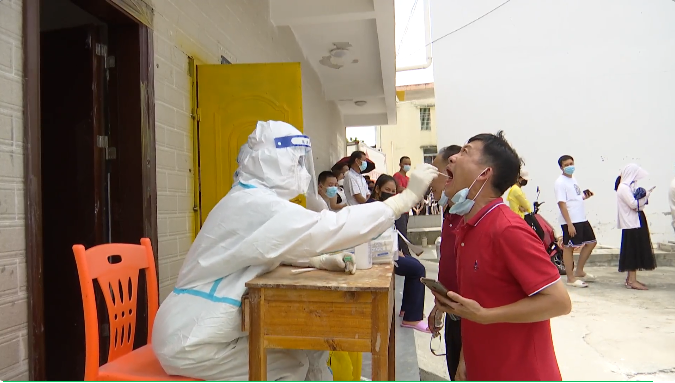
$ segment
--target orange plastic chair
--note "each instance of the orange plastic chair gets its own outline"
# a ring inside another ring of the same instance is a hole
[[[140,245],[126,244],[106,244],[93,247],[87,250],[81,245],[73,246],[82,294],[85,324],[86,353],[84,381],[195,381],[185,377],[168,375],[163,369],[154,354],[151,345],[152,330],[156,313],[158,309],[158,286],[152,246],[149,239],[143,238]],[[138,277],[140,270],[145,270],[148,302],[148,337],[146,346],[133,350],[136,322]],[[93,280],[97,280],[103,294],[108,311],[110,327],[110,340],[108,362],[99,368],[99,337],[97,311]]]

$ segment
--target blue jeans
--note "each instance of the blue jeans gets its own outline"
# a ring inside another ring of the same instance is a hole
[[[395,267],[395,274],[401,276],[405,277],[401,307],[401,311],[404,311],[403,321],[418,321],[422,320],[424,315],[425,289],[419,278],[426,277],[426,270],[419,260],[412,256],[408,256],[403,257],[399,257],[396,262],[398,266]]]

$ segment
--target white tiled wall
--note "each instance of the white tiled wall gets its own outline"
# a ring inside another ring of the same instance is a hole
[[[28,380],[28,366],[26,349],[27,343],[27,306],[24,227],[23,137],[22,64],[22,27],[21,0],[2,0],[0,4],[0,380]]]
[[[328,168],[344,154],[345,132],[338,109],[333,103],[325,102],[319,78],[304,57],[291,30],[287,28],[276,28],[269,20],[269,0],[155,0],[153,6],[155,11],[154,24],[157,163],[159,252],[160,295],[162,300],[171,291],[184,257],[190,245],[193,214],[192,191],[193,186],[190,84],[188,73],[188,55],[200,62],[212,64],[220,63],[221,54],[233,63],[302,62],[304,129],[312,138],[317,173]]]

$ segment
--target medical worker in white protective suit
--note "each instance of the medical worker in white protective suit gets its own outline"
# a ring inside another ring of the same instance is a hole
[[[205,380],[248,380],[248,335],[241,331],[241,301],[246,282],[275,268],[283,262],[306,260],[314,267],[332,270],[344,270],[343,255],[322,255],[365,243],[393,226],[394,220],[421,200],[438,171],[430,165],[422,166],[411,174],[408,188],[403,193],[380,202],[344,208],[337,213],[329,211],[315,212],[288,201],[300,194],[306,194],[309,206],[317,199],[310,139],[286,122],[259,122],[238,156],[239,167],[234,177],[236,183],[231,190],[212,210],[188,253],[179,274],[175,289],[160,306],[153,329],[152,344],[156,356],[167,373]],[[328,352],[316,351],[269,349],[267,353],[269,380],[333,380],[326,364]]]

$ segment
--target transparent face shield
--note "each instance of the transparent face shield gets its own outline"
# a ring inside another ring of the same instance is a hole
[[[318,191],[317,182],[315,174],[311,146],[311,142],[308,136],[302,135],[288,136],[275,138],[275,148],[280,149],[288,148],[292,150],[293,156],[296,163],[292,164],[294,181],[297,186],[296,192],[300,195],[305,195],[309,205],[318,198]],[[299,196],[292,199],[293,202],[301,202],[302,199]]]

